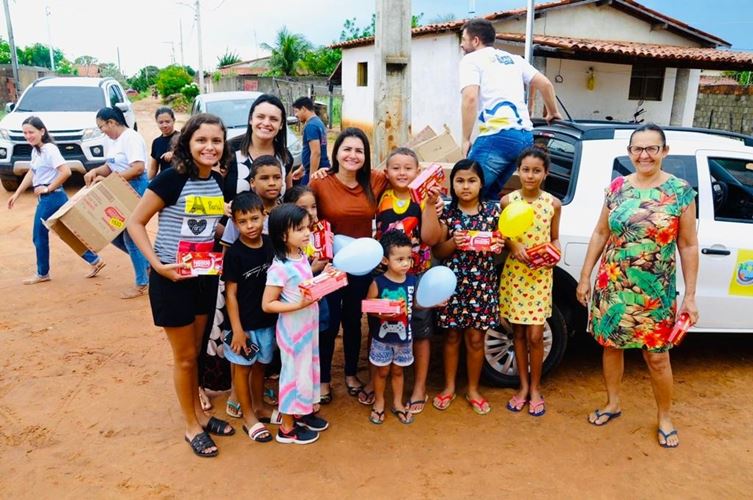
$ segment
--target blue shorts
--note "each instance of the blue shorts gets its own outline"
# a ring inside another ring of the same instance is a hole
[[[248,330],[246,333],[251,342],[257,345],[259,349],[257,353],[250,360],[232,351],[231,347],[225,340],[228,332],[223,332],[223,353],[225,358],[231,363],[239,365],[250,366],[257,362],[265,365],[272,362],[275,345],[275,327],[268,327],[255,330]]]
[[[369,355],[369,361],[374,365],[380,367],[387,366],[391,364],[403,367],[410,366],[414,361],[412,346],[412,342],[398,343],[385,343],[373,338],[372,337]]]
[[[500,200],[499,195],[517,167],[516,162],[519,155],[524,149],[533,145],[533,136],[531,131],[515,129],[509,129],[490,135],[478,136],[473,143],[467,158],[478,162],[482,168],[484,175],[484,191],[481,198],[489,200]]]

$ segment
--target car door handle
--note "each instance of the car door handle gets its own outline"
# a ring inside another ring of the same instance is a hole
[[[726,249],[714,248],[704,248],[700,251],[705,255],[721,255],[725,256],[731,254],[731,251]]]

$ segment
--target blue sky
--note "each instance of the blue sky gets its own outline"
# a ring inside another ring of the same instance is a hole
[[[185,6],[194,0],[130,0],[126,2],[79,0],[10,0],[16,43],[22,46],[38,42],[47,43],[45,6],[49,6],[49,16],[52,44],[62,50],[71,59],[81,55],[91,55],[103,62],[116,62],[119,48],[122,68],[128,76],[147,64],[165,66],[173,60],[181,62],[179,24],[183,25],[184,62],[194,67],[198,67],[197,32],[191,8]],[[359,26],[367,26],[374,11],[375,0],[201,0],[202,11],[204,68],[213,69],[218,59],[228,48],[247,60],[264,54],[257,45],[273,42],[276,31],[285,24],[290,31],[304,34],[315,45],[328,44],[338,39],[344,20],[355,17]],[[734,49],[753,51],[753,0],[640,0],[644,5],[729,41]],[[450,13],[461,19],[468,16],[469,0],[412,0],[413,13],[425,13],[421,21],[425,24]],[[475,11],[479,15],[494,11],[525,7],[525,0],[475,0]],[[4,15],[0,10],[0,36],[7,39]],[[110,5],[120,5],[114,11]]]

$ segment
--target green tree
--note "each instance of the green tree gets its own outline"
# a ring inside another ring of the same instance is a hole
[[[241,58],[237,53],[233,52],[226,48],[226,52],[222,56],[218,57],[217,67],[219,68],[225,66],[241,62]]]
[[[342,54],[340,49],[332,49],[328,47],[320,47],[310,51],[305,54],[301,61],[300,66],[306,73],[319,76],[330,76],[337,66],[341,59]]]
[[[122,86],[126,87],[128,83],[126,77],[121,73],[119,69],[115,64],[111,63],[105,63],[99,65],[100,70],[100,74],[103,78],[106,77],[110,77],[116,79]]]
[[[184,67],[172,65],[161,70],[157,76],[156,85],[159,93],[164,97],[181,92],[184,86],[191,83],[193,80]]]
[[[98,59],[92,56],[84,55],[82,56],[76,57],[73,62],[78,65],[82,65],[86,66],[98,64]]]
[[[48,46],[37,42],[34,44],[24,48],[19,55],[19,64],[51,68],[50,59],[50,55]],[[58,49],[53,47],[53,57],[56,67],[60,65],[64,58],[63,52]]]
[[[275,44],[272,46],[268,44],[262,44],[262,47],[272,52],[270,63],[270,70],[267,74],[274,76],[291,76],[297,74],[301,60],[311,48],[311,44],[307,41],[303,35],[296,33],[290,33],[284,25],[277,33]]]
[[[78,75],[78,69],[74,68],[71,62],[64,58],[56,67],[56,73],[63,75]]]
[[[341,32],[339,41],[342,42],[360,38],[371,37],[375,35],[376,27],[376,14],[372,14],[370,22],[366,27],[359,28],[356,23],[356,18],[346,19]],[[425,13],[411,16],[411,27],[414,28],[421,26],[421,21]]]
[[[151,86],[155,84],[157,80],[157,76],[160,71],[158,67],[152,65],[146,66],[140,69],[139,72],[128,80],[129,86],[140,92],[147,90]]]

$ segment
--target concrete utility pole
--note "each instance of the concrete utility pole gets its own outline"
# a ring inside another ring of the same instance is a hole
[[[380,164],[387,156],[392,149],[406,143],[409,137],[410,119],[410,97],[411,93],[410,74],[411,34],[411,0],[376,0],[375,65],[373,78],[374,86],[374,125],[373,148],[375,165]]]
[[[51,33],[49,17],[50,17],[51,13],[49,6],[45,6],[46,24],[48,40],[48,45],[51,68],[54,73],[55,69],[54,56],[53,49]]]
[[[204,85],[203,56],[202,43],[201,21],[200,10],[200,0],[195,0],[195,11],[197,27],[198,49],[198,60],[199,84],[200,92],[203,93],[206,91]]]
[[[532,64],[533,55],[532,54],[533,32],[533,27],[535,15],[534,6],[534,0],[527,0],[526,30],[525,35],[524,57],[526,61]]]
[[[183,36],[182,23],[182,19],[179,19],[179,24],[180,46],[180,58],[181,66],[185,66],[184,53]]]
[[[20,84],[17,54],[15,44],[8,0],[3,0],[7,28],[8,32],[9,44],[11,55],[12,70],[16,95],[15,96],[16,100],[21,91]]]

